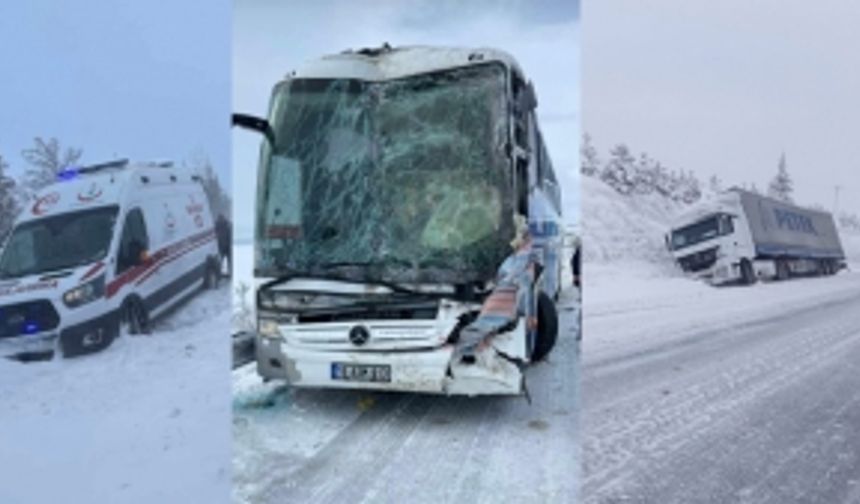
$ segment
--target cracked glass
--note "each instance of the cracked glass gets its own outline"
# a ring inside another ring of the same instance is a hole
[[[505,153],[508,108],[505,69],[499,64],[485,64],[381,82],[340,79],[292,79],[275,87],[270,116],[276,138],[273,146],[264,145],[260,167],[257,234],[257,270],[264,275],[304,274],[397,282],[460,283],[493,279],[498,266],[510,253],[509,241],[513,235],[513,199],[510,187],[510,162]]]

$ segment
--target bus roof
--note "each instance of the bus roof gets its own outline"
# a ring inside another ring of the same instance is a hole
[[[309,62],[296,71],[288,75],[287,79],[306,78],[333,79],[337,78],[356,79],[368,81],[381,81],[489,62],[498,62],[522,76],[520,66],[511,55],[503,51],[490,48],[471,48],[420,46],[391,47],[386,44],[379,48],[350,50],[337,54],[324,56],[319,59]]]

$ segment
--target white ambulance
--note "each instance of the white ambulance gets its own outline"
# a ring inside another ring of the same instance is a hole
[[[50,357],[58,352],[67,357],[90,353],[106,348],[124,327],[131,334],[146,332],[151,321],[203,287],[215,287],[219,276],[217,247],[211,212],[199,178],[164,163],[132,163],[122,160],[60,172],[57,182],[40,192],[23,211],[0,252],[0,356],[29,360]]]

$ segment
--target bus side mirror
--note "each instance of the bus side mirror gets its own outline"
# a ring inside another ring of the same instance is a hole
[[[262,118],[246,114],[233,113],[232,116],[231,125],[254,131],[263,134],[273,147],[275,144],[275,136],[274,131],[267,119]]]

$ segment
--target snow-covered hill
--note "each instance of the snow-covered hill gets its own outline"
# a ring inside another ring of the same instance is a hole
[[[647,261],[657,263],[671,261],[671,257],[665,249],[663,237],[672,219],[683,209],[685,205],[654,194],[644,195],[635,194],[626,196],[620,194],[603,182],[593,177],[582,177],[582,219],[584,259],[589,265],[593,263],[609,263],[623,261]]]

